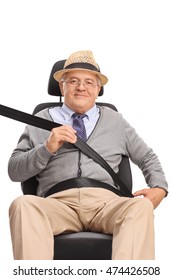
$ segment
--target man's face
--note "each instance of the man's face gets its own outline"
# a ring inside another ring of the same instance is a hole
[[[74,111],[78,113],[84,113],[93,107],[95,103],[95,101],[99,93],[101,87],[98,83],[98,79],[96,75],[91,73],[87,71],[79,70],[80,71],[76,70],[66,74],[64,78],[64,81],[60,82],[60,87],[62,94],[64,97],[64,103],[70,108]]]

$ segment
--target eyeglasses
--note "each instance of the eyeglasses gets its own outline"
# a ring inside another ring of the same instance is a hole
[[[91,79],[86,79],[83,81],[80,80],[76,78],[70,78],[72,79],[61,81],[67,83],[69,86],[74,87],[78,87],[82,84],[81,83],[87,88],[93,88],[99,85],[97,84]]]

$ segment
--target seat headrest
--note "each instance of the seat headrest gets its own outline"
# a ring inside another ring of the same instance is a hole
[[[62,96],[59,86],[59,83],[55,80],[53,76],[55,72],[63,69],[64,65],[66,60],[61,60],[57,62],[53,65],[53,66],[51,71],[48,83],[48,93],[49,95],[58,96]],[[102,96],[104,91],[103,87],[101,87],[101,89],[99,93],[99,96]]]

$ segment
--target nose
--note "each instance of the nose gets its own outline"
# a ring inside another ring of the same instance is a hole
[[[85,82],[81,81],[80,81],[77,87],[79,90],[85,90],[86,89]]]

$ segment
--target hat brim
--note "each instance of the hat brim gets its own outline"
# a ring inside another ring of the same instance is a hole
[[[97,71],[89,70],[90,69],[78,68],[74,68],[70,69],[65,69],[55,72],[53,76],[55,80],[57,80],[59,83],[61,79],[64,74],[67,73],[74,71],[85,71],[89,72],[98,76],[100,80],[102,86],[106,84],[108,82],[108,78],[104,75]]]

